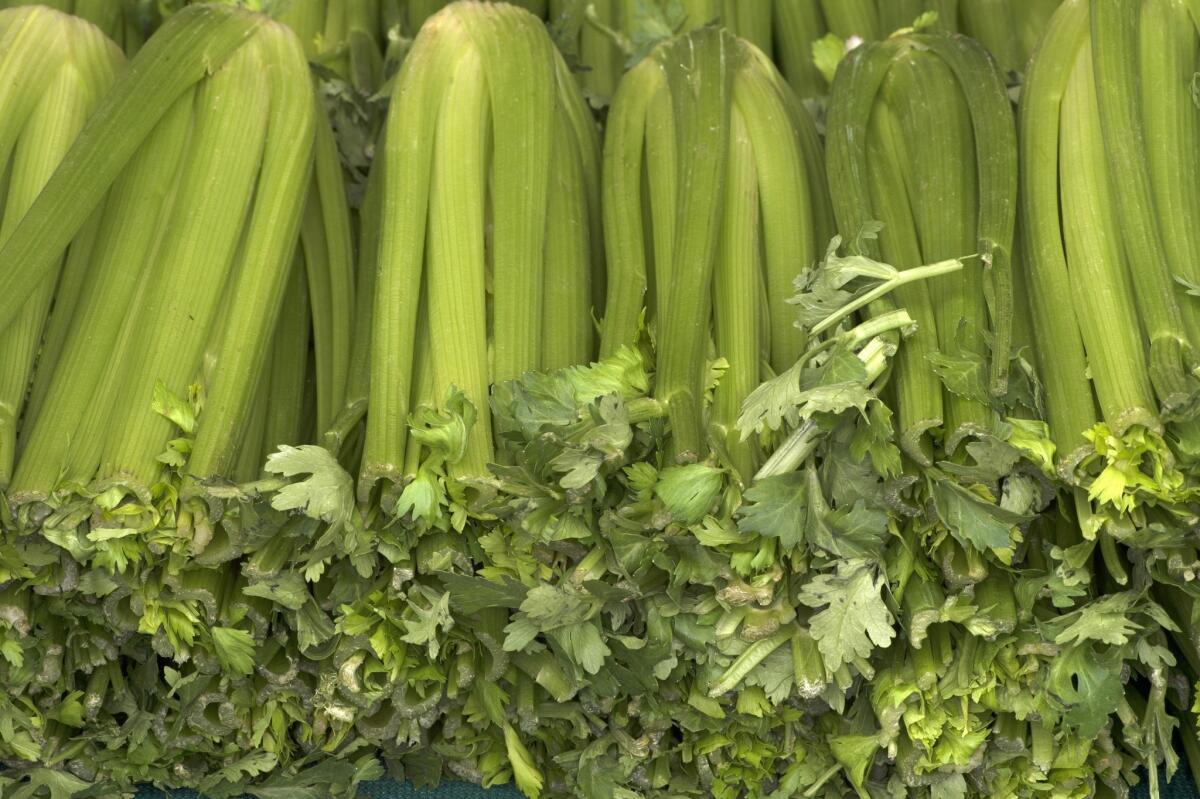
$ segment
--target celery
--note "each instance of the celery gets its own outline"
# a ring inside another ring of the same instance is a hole
[[[457,386],[478,408],[486,407],[489,385],[488,343],[484,241],[487,128],[483,122],[491,111],[480,53],[466,49],[455,66],[438,121],[439,131],[462,131],[458,136],[439,134],[434,148],[433,183],[430,198],[428,276],[427,280],[431,362],[436,383]],[[485,413],[470,432],[469,459],[460,464],[466,474],[483,474],[492,458],[491,422]],[[542,305],[533,298],[528,298],[526,314]]]
[[[646,150],[647,116],[650,103],[658,99],[661,106],[666,87],[664,74],[645,62],[624,77],[610,109],[604,145],[603,203],[605,245],[610,266],[600,348],[602,356],[609,356],[636,339],[649,279],[647,260],[653,257],[645,230],[643,208],[640,202],[628,202],[630,198],[642,199],[643,167],[649,168]]]
[[[907,188],[897,168],[903,161],[894,114],[885,102],[872,107],[899,43],[894,41],[853,51],[841,65],[832,89],[827,128],[836,133],[828,138],[828,168],[834,206],[840,228],[855,237],[872,220],[882,221],[886,232],[879,241],[867,238],[858,243],[870,258],[885,258],[901,267],[921,264]],[[927,287],[920,283],[897,290],[897,302],[909,309],[920,325],[916,334],[898,351],[896,387],[901,440],[910,456],[922,460],[929,458],[929,446],[924,433],[942,423],[942,395],[935,376],[928,367],[926,357],[937,341],[936,323]],[[886,312],[891,304],[884,301],[872,313]]]
[[[272,335],[279,317],[301,222],[303,189],[313,174],[313,143],[318,125],[311,83],[298,41],[285,27],[264,27],[258,36],[267,62],[271,64],[270,111],[265,132],[266,144],[252,208],[245,225],[239,262],[234,264],[228,291],[229,317],[221,333],[221,342],[187,470],[194,476],[205,477],[224,474],[235,459],[257,384],[261,381]],[[343,205],[332,221],[330,236],[343,222],[346,236],[343,258],[349,258],[348,222]],[[341,268],[347,284],[341,293],[331,284],[331,296],[349,301],[349,264]],[[340,200],[339,172],[332,165],[334,186],[329,187]],[[335,373],[340,389],[344,382],[344,371]]]
[[[605,141],[604,208],[609,275],[600,351],[610,354],[637,342],[644,305],[658,351],[656,397],[669,408],[675,456],[685,459],[704,457],[710,434],[745,478],[754,473],[751,444],[739,441],[734,428],[739,406],[766,369],[785,369],[804,350],[804,334],[795,328],[788,298],[794,278],[815,260],[830,231],[830,215],[815,130],[790,89],[758,49],[727,34],[699,31],[661,44],[650,57],[625,76],[613,100]],[[704,375],[710,337],[729,366],[718,388],[710,426],[706,420]]]
[[[88,292],[76,312],[77,320],[65,342],[52,376],[48,371],[43,407],[23,432],[24,443],[12,487],[14,496],[44,494],[52,489],[64,474],[75,480],[90,481],[99,462],[103,433],[108,424],[120,369],[112,369],[111,357],[134,332],[122,322],[145,283],[143,264],[158,239],[175,200],[178,171],[189,141],[194,109],[194,90],[188,90],[172,107],[139,150],[130,167],[116,182],[102,211],[102,219],[91,256],[91,281],[102,290]]]
[[[481,478],[494,458],[489,408],[489,385],[550,364],[588,359],[592,347],[586,322],[599,255],[597,140],[584,104],[540,22],[527,12],[500,4],[459,4],[428,18],[396,81],[383,158],[377,275],[371,339],[370,405],[358,491],[364,502],[380,478],[398,487],[419,470],[426,449],[414,453],[407,429],[410,414],[427,405],[445,410],[457,391],[476,410],[462,455],[445,465],[452,476]]]
[[[317,371],[317,428],[323,432],[332,424],[335,414],[343,407],[349,372],[354,297],[353,250],[351,224],[338,154],[329,122],[323,111],[318,111],[320,118],[316,126],[314,175],[309,190],[304,222],[300,231],[312,307],[313,337]]]
[[[1021,223],[1026,254],[1022,260],[1028,280],[1030,302],[1052,435],[1060,454],[1067,457],[1083,444],[1082,433],[1096,422],[1096,412],[1089,382],[1083,337],[1073,314],[1063,314],[1059,298],[1072,296],[1073,288],[1061,231],[1059,200],[1061,106],[1072,70],[1087,35],[1088,7],[1086,0],[1067,0],[1052,18],[1027,74],[1019,116],[1020,138]]]
[[[171,421],[155,413],[148,401],[159,382],[180,398],[199,375],[201,355],[219,309],[225,283],[242,243],[242,224],[252,206],[255,184],[265,145],[271,96],[261,48],[254,38],[197,88],[195,127],[182,171],[176,204],[165,224],[165,234],[151,258],[153,263],[173,265],[150,273],[147,287],[125,323],[154,330],[171,328],[174,336],[139,337],[121,365],[125,375],[110,425],[101,462],[100,479],[123,483],[137,493],[147,492],[159,473],[158,457],[171,431]],[[212,195],[226,199],[220,203],[206,202]]]
[[[825,34],[825,23],[817,0],[800,0],[791,2],[773,2],[776,56],[783,74],[801,100],[824,95],[828,88],[824,79],[816,66],[813,55],[813,44]]]
[[[1016,211],[1015,144],[1012,117],[1003,83],[985,52],[970,40],[938,34],[908,33],[852,51],[842,64],[832,88],[828,124],[830,181],[841,232],[873,258],[882,257],[902,268],[979,254],[984,267],[897,290],[896,302],[912,311],[920,329],[898,353],[896,386],[901,439],[909,456],[926,462],[932,451],[926,433],[942,425],[944,451],[951,455],[964,436],[988,432],[993,421],[987,395],[1002,396],[1006,390],[1013,310],[1010,264]],[[949,358],[990,366],[989,379],[972,392],[961,386],[939,388],[929,360]],[[873,219],[884,223],[878,241],[859,235]],[[885,302],[871,312],[884,313],[891,307]],[[983,340],[990,335],[990,360]]]
[[[1144,101],[1140,94],[1138,47],[1139,17],[1137,5],[1117,0],[1092,0],[1091,27],[1096,90],[1109,171],[1118,190],[1113,196],[1121,221],[1121,238],[1141,322],[1149,341],[1149,375],[1164,414],[1193,413],[1197,402],[1197,384],[1191,374],[1200,364],[1195,346],[1200,330],[1185,321],[1198,322],[1196,313],[1186,321],[1179,308],[1178,287],[1168,267],[1168,254],[1160,226],[1160,210],[1156,207],[1143,124]]]
[[[876,0],[820,0],[828,29],[843,39],[854,37],[868,41],[878,40],[888,32],[883,29]]]
[[[315,431],[304,413],[305,394],[310,338],[309,290],[302,261],[298,256],[291,267],[279,322],[274,334],[272,349],[269,359],[269,371],[264,375],[268,408],[262,448],[258,460],[258,466],[281,445],[297,445],[311,439]]]
[[[960,10],[964,31],[984,45],[1002,68],[1009,72],[1022,70],[1029,53],[1023,50],[1023,43],[1018,34],[1018,17],[1022,16],[1013,0],[960,0]]]
[[[552,370],[588,361],[594,350],[592,317],[593,251],[590,243],[598,237],[592,230],[587,192],[585,188],[581,153],[569,121],[559,116],[554,137],[551,180],[547,211],[544,301],[542,325],[544,346],[541,362],[543,369]]]
[[[770,350],[768,360],[773,370],[779,372],[791,365],[804,349],[804,334],[795,327],[793,308],[787,301],[797,274],[797,264],[810,265],[832,234],[823,182],[823,165],[816,147],[806,146],[814,132],[812,126],[799,110],[792,94],[764,59],[758,69],[739,70],[734,91],[735,104],[742,112],[754,149],[756,174],[764,199],[761,205],[764,270]]]
[[[455,53],[453,43],[439,36],[418,37],[395,83],[395,99],[384,136],[382,193],[371,348],[371,373],[387,377],[370,381],[368,422],[359,485],[360,501],[365,501],[379,479],[401,482],[413,379],[413,343],[417,326],[417,310],[423,279],[433,148],[442,93],[449,81],[448,70]]]
[[[743,112],[735,107],[732,114],[726,182],[727,202],[722,221],[713,285],[713,325],[716,348],[730,364],[717,387],[713,411],[715,424],[728,432],[722,444],[730,451],[730,458],[741,475],[753,474],[754,465],[750,448],[738,446],[735,427],[742,401],[759,383],[760,339],[759,298],[763,291],[760,248],[759,193],[753,146]]]
[[[715,32],[697,32],[684,48],[664,48],[657,51],[660,68],[665,71],[671,94],[676,140],[683,159],[677,166],[672,213],[677,215],[668,259],[657,268],[655,289],[659,298],[657,396],[669,404],[675,458],[686,460],[702,456],[706,449],[701,417],[708,321],[711,311],[710,292],[724,188],[732,76],[724,67],[727,58],[736,65],[737,54],[732,40]]]
[[[6,177],[1,207],[0,245],[7,241],[67,153],[101,95],[112,82],[124,58],[95,26],[46,9],[33,8],[4,12],[0,20],[7,47],[0,75],[7,75],[10,90],[0,97],[6,120],[0,135],[0,156]],[[0,337],[0,486],[6,486],[12,477],[16,450],[16,433],[56,289],[62,262],[57,261]],[[71,302],[71,291],[78,291],[78,269],[73,269],[69,277],[77,283],[62,292],[64,303]],[[40,368],[53,369],[54,351],[42,352]],[[42,80],[41,87],[26,82],[30,79]],[[38,48],[40,52],[26,53],[26,46]],[[13,61],[27,55],[28,61]]]
[[[1200,218],[1200,170],[1179,167],[1191,162],[1200,150],[1200,128],[1190,87],[1200,49],[1196,27],[1185,3],[1180,0],[1155,0],[1141,5],[1138,48],[1141,78],[1138,90],[1141,97],[1147,160],[1156,212],[1168,261],[1175,275],[1195,283],[1200,281],[1200,229],[1189,221]],[[1190,331],[1200,330],[1200,304],[1190,297],[1180,296],[1176,293],[1185,328]]]
[[[262,17],[220,6],[191,6],[173,17],[154,38],[153,46],[139,52],[139,68],[125,71],[85,126],[65,160],[0,250],[0,278],[7,290],[0,298],[0,328],[10,325],[47,275],[51,274],[70,241],[98,205],[111,184],[175,99],[225,61],[262,23]]]
[[[1154,407],[1136,311],[1132,302],[1133,290],[1120,245],[1114,187],[1109,184],[1092,66],[1091,45],[1085,41],[1070,77],[1063,102],[1060,150],[1064,178],[1060,187],[1065,244],[1078,318],[1094,386],[1103,416],[1121,431],[1133,420],[1149,420]]]

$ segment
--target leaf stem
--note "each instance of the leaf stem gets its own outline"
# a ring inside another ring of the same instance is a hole
[[[835,325],[851,314],[900,287],[916,281],[940,276],[960,270],[964,265],[961,259],[949,259],[924,266],[901,271],[895,276],[856,298],[822,320],[811,329],[810,334],[816,336]]]

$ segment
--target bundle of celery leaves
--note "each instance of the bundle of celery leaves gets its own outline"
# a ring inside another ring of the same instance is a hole
[[[1200,162],[1200,6],[1190,0],[533,0],[516,4],[417,0],[73,1],[0,3],[0,798],[132,797],[138,784],[196,788],[208,797],[349,798],[366,779],[511,783],[531,799],[1119,797],[1200,764]]]

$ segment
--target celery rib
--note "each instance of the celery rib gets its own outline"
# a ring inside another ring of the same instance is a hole
[[[0,282],[7,288],[0,296],[0,328],[7,327],[50,272],[70,242],[96,208],[115,179],[174,100],[225,62],[262,23],[263,18],[227,6],[190,6],[172,17],[117,81],[79,135],[62,164],[0,251]]]
[[[242,238],[244,220],[251,201],[265,141],[270,95],[261,45],[253,38],[197,89],[196,128],[180,179],[179,195],[158,251],[152,255],[154,266],[140,304],[130,312],[128,323],[141,328],[130,350],[120,354],[126,371],[119,400],[113,410],[99,477],[104,481],[120,482],[141,495],[159,476],[158,456],[172,432],[172,423],[155,412],[151,405],[157,383],[182,398],[199,375],[203,350],[219,308],[221,296]],[[163,331],[155,335],[146,335],[146,330]]]
[[[1067,0],[1053,16],[1028,71],[1018,116],[1019,136],[1020,215],[1026,255],[1022,260],[1030,289],[1029,296],[1052,435],[1061,456],[1071,459],[1084,443],[1082,434],[1096,423],[1096,413],[1081,335],[1074,314],[1063,314],[1059,298],[1070,297],[1073,291],[1061,231],[1059,200],[1060,159],[1059,146],[1061,107],[1072,68],[1088,34],[1088,0]]]
[[[227,289],[229,317],[221,334],[221,342],[188,466],[190,475],[202,478],[226,474],[234,463],[252,412],[255,391],[265,395],[263,374],[293,261],[303,211],[304,189],[312,176],[317,112],[307,68],[299,42],[285,26],[276,25],[263,27],[256,38],[261,44],[264,60],[271,65],[270,110],[264,133],[265,143],[253,204],[248,217],[239,262],[233,266],[231,286]]]
[[[489,384],[486,291],[486,257],[484,245],[488,134],[487,122],[491,109],[481,56],[476,51],[466,48],[455,67],[441,105],[433,157],[433,178],[430,196],[428,260],[427,270],[429,349],[436,386],[443,389],[458,388],[481,412],[470,432],[464,458],[454,465],[458,474],[477,476],[486,474],[486,465],[494,460],[488,400]],[[441,402],[444,392],[435,390],[434,400]],[[527,314],[540,306],[531,303],[525,307]]]

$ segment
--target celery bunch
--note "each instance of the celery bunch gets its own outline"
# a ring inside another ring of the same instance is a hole
[[[431,17],[414,43],[396,80],[382,155],[377,264],[370,355],[370,397],[359,496],[365,502],[380,479],[396,490],[417,481],[402,506],[444,469],[454,477],[483,477],[495,457],[489,406],[489,385],[531,371],[587,362],[594,350],[592,321],[593,279],[600,269],[598,133],[577,87],[539,20],[527,12],[504,4],[458,3]],[[410,421],[432,413],[469,414],[460,438],[446,443],[409,430]],[[397,497],[389,492],[384,504],[390,508]]]
[[[1129,458],[1170,471],[1175,461],[1193,462],[1200,451],[1195,418],[1198,396],[1196,345],[1200,334],[1200,313],[1189,287],[1195,285],[1198,241],[1190,220],[1195,204],[1194,148],[1197,122],[1188,87],[1198,37],[1185,3],[1155,1],[1132,5],[1072,0],[1057,11],[1030,69],[1021,107],[1022,220],[1027,246],[1026,268],[1042,375],[1046,383],[1050,434],[1066,469]],[[1169,481],[1156,484],[1120,477],[1119,468],[1103,470],[1091,491],[1125,510],[1140,492],[1169,501],[1173,494]],[[1072,313],[1063,313],[1063,299],[1069,297]]]
[[[1024,264],[1040,371],[1045,383],[1048,427],[1030,444],[1040,446],[1073,496],[1079,533],[1090,547],[1098,540],[1105,570],[1116,582],[1149,592],[1171,611],[1162,626],[1174,636],[1182,662],[1159,664],[1150,683],[1127,691],[1130,738],[1145,749],[1147,764],[1163,756],[1170,774],[1177,762],[1166,743],[1149,735],[1161,719],[1184,719],[1184,750],[1194,767],[1199,763],[1192,715],[1156,687],[1170,668],[1194,682],[1200,674],[1200,653],[1194,632],[1199,594],[1190,573],[1200,555],[1192,536],[1200,508],[1195,480],[1200,445],[1198,419],[1200,309],[1195,301],[1199,239],[1193,223],[1200,181],[1196,150],[1200,119],[1190,91],[1200,39],[1192,4],[1170,0],[1124,3],[1101,0],[1066,0],[1054,15],[1029,68],[1020,108],[1022,223],[1025,243]]]
[[[1200,40],[1190,0],[1065,0],[1011,110],[1026,52],[1056,0],[529,0],[521,4],[400,0],[162,0],[166,22],[125,68],[117,48],[84,22],[41,8],[0,13],[0,455],[0,639],[0,795],[109,796],[146,781],[192,786],[206,796],[349,796],[382,773],[430,784],[444,777],[515,786],[529,798],[1123,796],[1141,768],[1175,770],[1174,731],[1200,764],[1188,683],[1200,679],[1200,566],[1193,294],[1200,293],[1194,82]]]
[[[930,464],[938,438],[940,451],[952,457],[964,438],[993,430],[995,421],[990,399],[1006,394],[1013,312],[1011,261],[1016,207],[1016,149],[1012,113],[1003,83],[985,51],[971,40],[938,34],[912,33],[855,49],[840,67],[828,108],[829,178],[840,231],[867,255],[905,269],[939,261],[979,256],[981,264],[955,274],[898,289],[895,301],[909,311],[920,327],[899,353],[894,391],[902,447],[917,462]],[[945,383],[938,377],[969,368],[969,379]],[[872,221],[883,223],[877,238],[858,235]]]
[[[0,134],[0,246],[7,242],[69,151],[74,140],[125,63],[122,54],[96,27],[82,20],[42,7],[33,6],[0,11],[0,114],[3,118]],[[96,240],[98,219],[84,224],[67,247],[46,263],[43,274],[20,307],[0,327],[0,471],[0,488],[6,488],[13,475],[17,446],[17,427],[23,415],[37,415],[45,393],[27,394],[36,370],[41,383],[60,357],[66,332],[87,285],[87,263]]]
[[[0,9],[32,5],[41,5],[80,17],[98,27],[103,34],[115,42],[127,53],[132,55],[143,45],[146,39],[161,23],[164,4],[158,0],[0,0]]]
[[[786,13],[783,9],[805,5],[791,2],[778,3],[773,0],[738,2],[734,0],[653,0],[649,2],[634,0],[602,0],[598,2],[583,0],[551,0],[548,17],[557,42],[578,67],[580,81],[585,91],[598,105],[609,102],[624,71],[644,57],[655,44],[678,33],[716,24],[749,41],[770,57],[772,53],[776,15]]]
[[[257,476],[262,459],[275,445],[309,438],[331,417],[345,383],[353,282],[349,222],[337,153],[316,97],[300,43],[286,27],[240,10],[208,6],[188,9],[174,16],[105,98],[62,165],[0,250],[0,271],[11,286],[0,319],[14,318],[74,234],[92,216],[96,236],[82,270],[88,284],[100,287],[78,298],[56,361],[39,370],[33,393],[39,404],[27,412],[18,435],[19,457],[10,492],[18,500],[119,487],[144,502],[164,498],[161,487],[178,474],[192,479]],[[304,298],[306,283],[313,307],[318,421],[304,416],[308,321],[290,317],[279,334],[284,297]],[[302,239],[304,262],[293,259]]]
[[[761,458],[752,441],[741,441],[734,424],[743,399],[765,377],[789,367],[804,348],[804,335],[795,326],[787,301],[797,269],[815,263],[831,233],[832,221],[822,174],[822,157],[812,122],[768,59],[749,43],[719,29],[704,29],[661,45],[622,80],[609,115],[604,163],[605,231],[610,267],[600,350],[607,356],[638,342],[640,320],[645,316],[657,347],[656,397],[668,407],[677,459],[702,459],[713,445],[748,480]],[[725,369],[710,410],[707,399],[709,362],[723,358]]]

